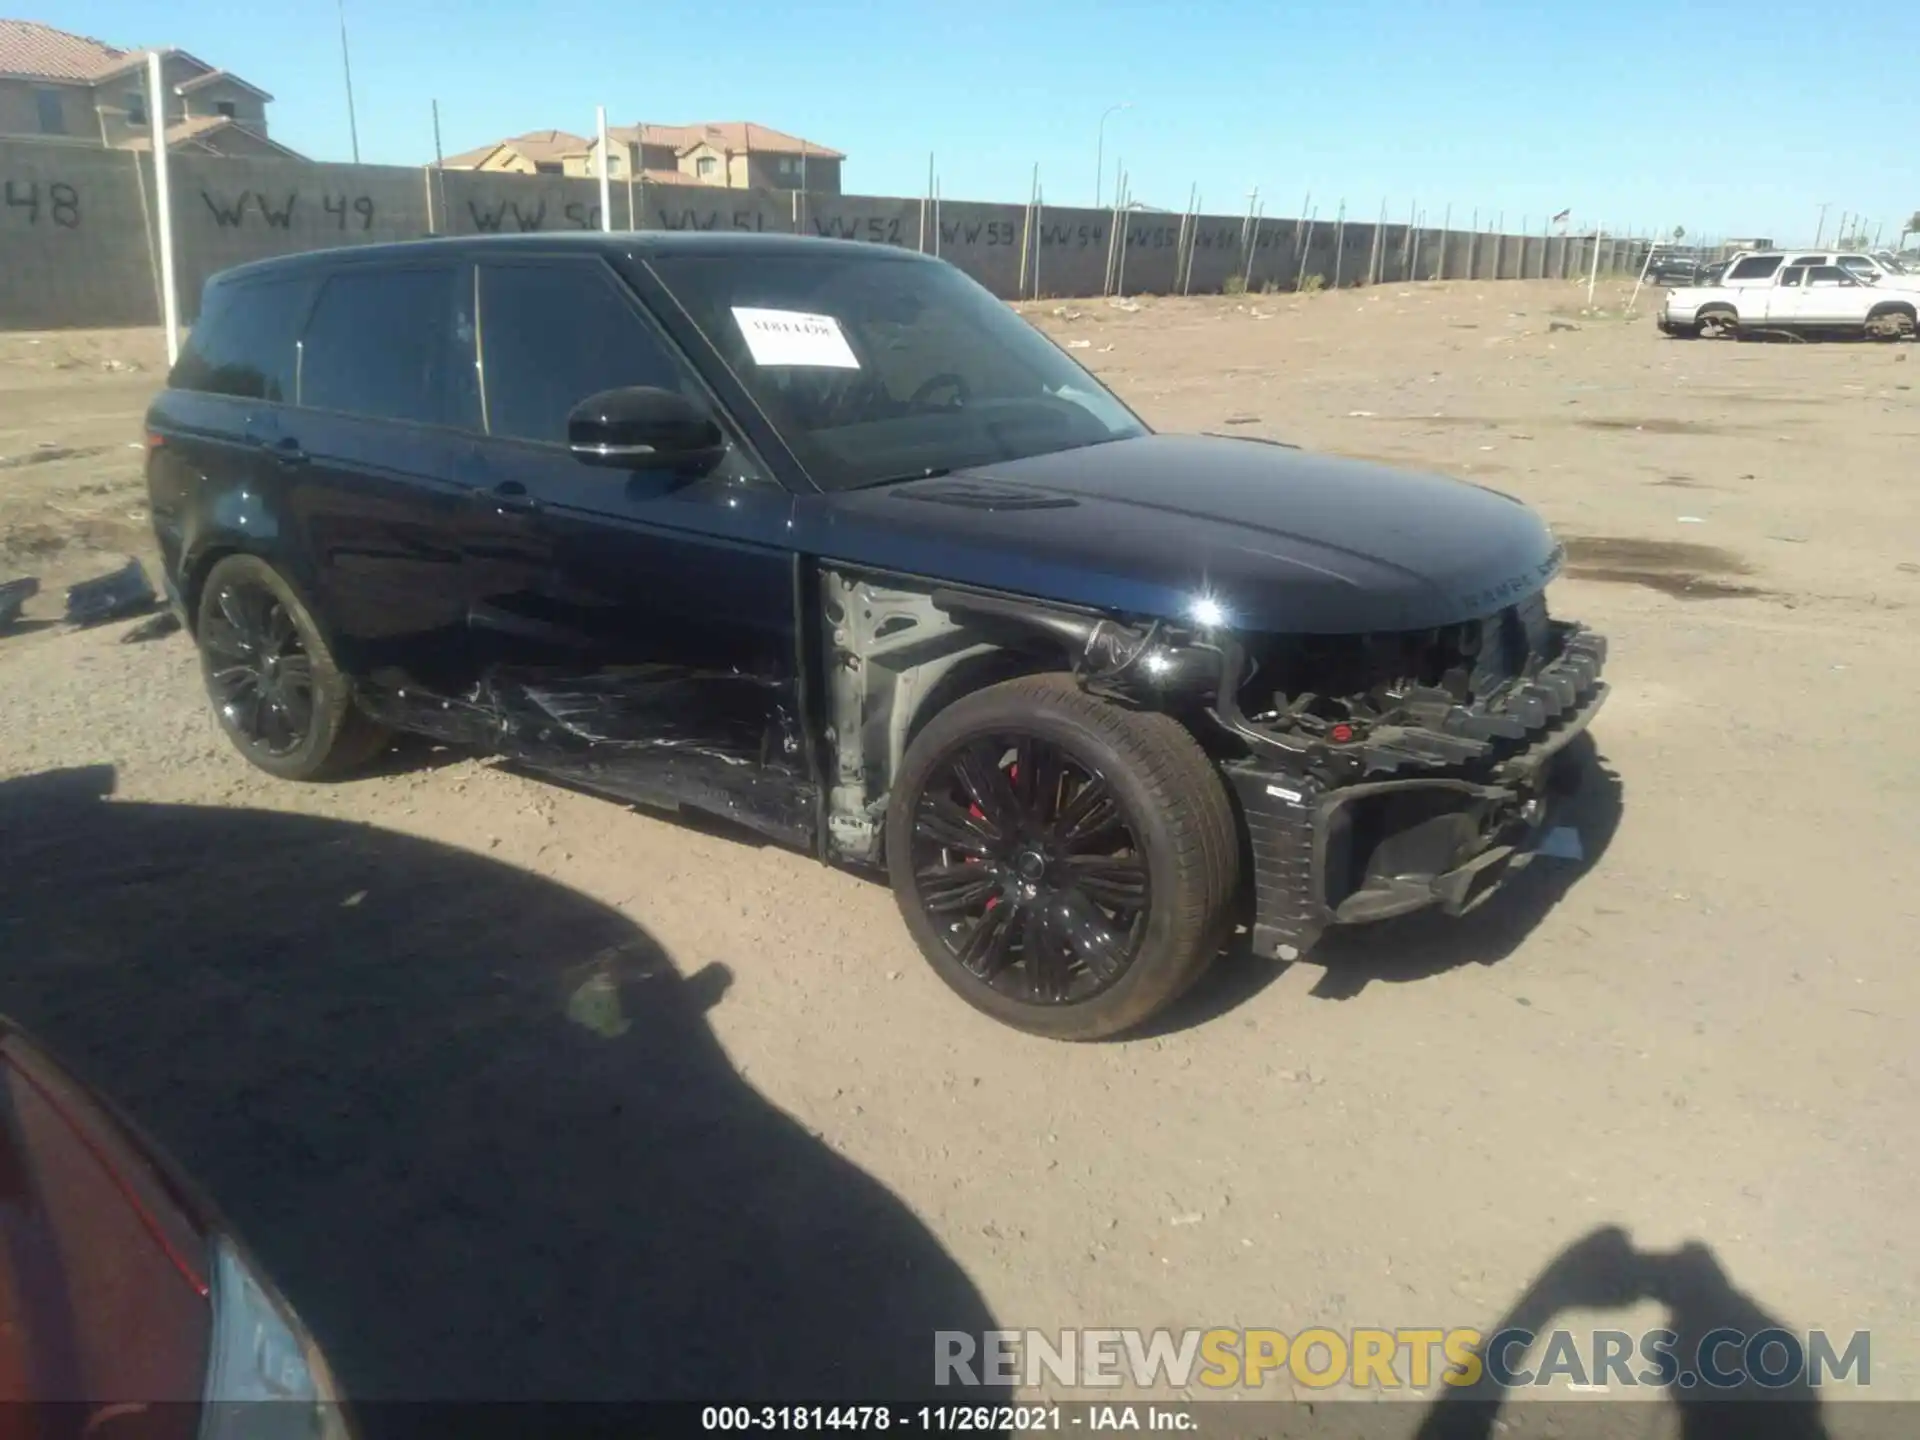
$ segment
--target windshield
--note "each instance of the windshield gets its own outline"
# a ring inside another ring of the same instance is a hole
[[[667,256],[652,259],[652,268],[726,360],[818,484],[827,489],[852,488],[1145,435],[1147,429],[1100,383],[982,287],[948,264],[830,252],[759,257]]]

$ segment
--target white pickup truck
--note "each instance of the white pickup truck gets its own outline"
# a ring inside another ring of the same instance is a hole
[[[1898,340],[1914,338],[1920,307],[1920,292],[1887,284],[1888,275],[1866,280],[1855,268],[1832,262],[1834,255],[1771,253],[1742,256],[1731,263],[1717,284],[1668,290],[1656,314],[1656,326],[1664,333],[1676,337],[1737,336],[1741,331],[1820,332]]]

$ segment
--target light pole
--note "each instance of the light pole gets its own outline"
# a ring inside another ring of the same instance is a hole
[[[1103,113],[1099,122],[1096,158],[1096,180],[1095,209],[1100,206],[1104,188],[1104,126],[1109,116],[1117,111],[1131,108],[1131,102],[1121,102],[1107,108]]]
[[[344,0],[337,0],[343,65],[353,160],[358,165],[360,158],[357,135],[357,120],[355,114]]]
[[[1831,202],[1824,202],[1820,205],[1819,218],[1813,243],[1817,248],[1824,232],[1824,219]]]

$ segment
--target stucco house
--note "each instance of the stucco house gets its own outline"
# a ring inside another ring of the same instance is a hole
[[[825,194],[841,194],[842,152],[753,122],[718,122],[705,124],[609,126],[608,177],[625,182],[629,177],[651,184],[709,185],[718,187],[799,190]],[[556,130],[542,130],[508,138],[446,158],[444,168],[597,177],[599,173],[599,140]]]
[[[96,147],[151,149],[154,119],[147,87],[148,50],[124,50],[34,21],[0,19],[0,136],[24,136]],[[177,48],[162,48],[166,140],[169,147],[220,155],[303,158],[267,137],[266,107],[273,97],[255,85]]]
[[[585,150],[587,138],[565,131],[553,129],[530,132],[491,143],[445,158],[442,168],[518,174],[567,174],[562,157]]]

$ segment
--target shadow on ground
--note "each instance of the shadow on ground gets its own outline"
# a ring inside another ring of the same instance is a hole
[[[373,828],[274,812],[112,802],[110,768],[0,782],[0,1006],[131,1111],[211,1193],[314,1329],[350,1393],[361,1399],[915,1398],[932,1392],[933,1331],[990,1329],[994,1321],[968,1278],[902,1202],[762,1098],[736,1072],[704,1020],[729,980],[719,964],[683,976],[649,937],[621,915],[561,886],[481,857]]]
[[[1700,1382],[1702,1356],[1719,1379],[1727,1380],[1754,1361],[1742,1359],[1746,1342],[1769,1331],[1786,1332],[1782,1322],[1734,1285],[1708,1246],[1694,1241],[1672,1252],[1642,1252],[1618,1226],[1596,1228],[1556,1256],[1509,1309],[1486,1332],[1486,1353],[1501,1347],[1501,1376],[1524,1386],[1535,1367],[1546,1370],[1540,1349],[1527,1356],[1524,1339],[1503,1345],[1503,1331],[1544,1337],[1571,1310],[1620,1310],[1649,1299],[1665,1307],[1675,1387],[1663,1391],[1677,1412],[1677,1425],[1655,1429],[1644,1405],[1620,1403],[1600,1405],[1518,1399],[1527,1392],[1509,1388],[1494,1377],[1491,1363],[1474,1384],[1443,1391],[1426,1412],[1413,1440],[1480,1440],[1550,1434],[1561,1437],[1675,1435],[1681,1440],[1826,1440],[1828,1433],[1817,1392],[1801,1375],[1771,1389],[1753,1382],[1719,1388]],[[1655,1370],[1637,1349],[1622,1365],[1628,1375],[1646,1376]],[[1618,1377],[1602,1377],[1578,1368],[1570,1374],[1583,1382],[1608,1380],[1617,1402],[1623,1395]],[[1783,1372],[1785,1352],[1777,1347],[1759,1364]],[[1707,1355],[1709,1339],[1721,1342]]]
[[[1538,857],[1477,909],[1455,919],[1430,910],[1375,924],[1331,930],[1311,956],[1325,970],[1311,993],[1317,998],[1341,1000],[1356,997],[1369,983],[1418,981],[1469,964],[1493,965],[1511,955],[1605,853],[1619,827],[1625,803],[1622,780],[1584,736],[1569,753],[1582,777],[1578,791],[1556,802],[1550,825],[1572,827],[1579,835],[1583,858],[1577,861]]]

